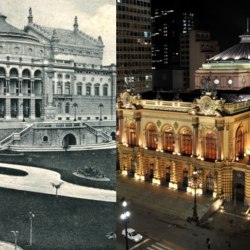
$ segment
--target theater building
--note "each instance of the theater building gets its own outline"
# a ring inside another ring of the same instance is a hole
[[[81,31],[78,26],[77,17],[72,18],[72,30],[45,27],[35,23],[31,9],[30,8],[27,24],[23,30],[19,30],[7,22],[7,17],[0,13],[0,127],[1,131],[0,142],[1,149],[5,149],[11,146],[31,145],[44,146],[60,146],[64,143],[69,143],[73,145],[80,145],[105,141],[110,141],[111,135],[115,134],[115,94],[116,72],[115,65],[102,65],[103,52],[104,46],[101,37],[94,38]]]
[[[165,185],[169,188],[182,190],[193,193],[195,188],[197,193],[210,195],[215,198],[222,197],[229,201],[235,198],[250,206],[250,110],[250,35],[248,31],[246,34],[242,35],[240,43],[210,59],[195,72],[195,85],[197,89],[193,91],[176,93],[170,92],[150,92],[139,95],[128,90],[120,95],[117,101],[117,112],[118,128],[117,135],[120,171],[124,174],[143,181],[147,181],[160,185]],[[194,169],[197,174],[194,179]]]

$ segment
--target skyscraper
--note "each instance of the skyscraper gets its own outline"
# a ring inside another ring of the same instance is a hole
[[[150,20],[151,13],[150,0],[117,0],[117,77],[117,94],[121,93],[125,88],[132,88],[136,92],[144,92],[152,89],[152,77],[151,54],[151,18]]]

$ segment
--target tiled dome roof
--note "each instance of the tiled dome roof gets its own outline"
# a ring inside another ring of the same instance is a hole
[[[0,13],[0,37],[8,37],[23,38],[35,41],[38,41],[38,39],[33,36],[30,35],[26,33],[25,32],[18,29],[11,25],[6,22],[6,16]]]
[[[208,60],[208,62],[225,61],[235,61],[246,60],[250,60],[250,34],[248,30],[245,34],[240,36],[241,40],[239,44],[237,44],[213,57]]]

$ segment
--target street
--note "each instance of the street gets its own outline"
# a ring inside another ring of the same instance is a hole
[[[242,235],[233,234],[229,233],[230,225],[232,218],[231,214],[224,214],[216,213],[209,221],[211,227],[203,227],[197,226],[194,222],[189,223],[184,219],[186,214],[192,215],[192,209],[188,206],[189,202],[187,200],[187,206],[179,202],[169,199],[172,203],[168,205],[168,199],[164,200],[162,197],[163,193],[158,192],[155,187],[147,183],[139,183],[126,177],[119,177],[117,193],[128,200],[128,209],[131,213],[128,223],[128,227],[131,227],[144,236],[143,240],[136,244],[129,242],[129,250],[134,249],[139,250],[146,249],[150,250],[154,249],[162,250],[166,249],[173,250],[181,250],[185,249],[195,250],[208,249],[206,242],[207,238],[211,239],[211,249],[216,249],[220,250],[227,249],[238,249],[247,250],[250,242],[248,237],[242,237]],[[120,203],[121,197],[117,197],[117,212],[117,250],[125,249],[125,239],[121,235],[121,231],[124,226],[119,216],[123,211]],[[249,221],[244,220],[237,217],[239,229],[241,225],[248,225]],[[162,209],[166,208],[163,214],[160,209],[158,213],[150,207],[156,207],[156,201],[158,197],[157,205]],[[171,209],[169,215],[167,214],[169,205],[176,211],[176,215]],[[183,192],[177,191],[179,196],[184,195]],[[143,197],[144,203],[140,199],[140,193]],[[228,246],[228,241],[230,241],[231,246]],[[201,203],[203,201],[197,200]]]

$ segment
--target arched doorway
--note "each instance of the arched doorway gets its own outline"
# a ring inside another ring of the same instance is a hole
[[[71,145],[76,145],[76,137],[72,134],[67,134],[63,139],[62,143],[64,147],[67,147]]]
[[[112,138],[112,140],[116,140],[116,134],[113,130],[113,132],[110,133],[112,134],[110,134]]]
[[[209,173],[206,177],[206,193],[208,194],[212,194],[214,189],[214,179],[212,175],[212,174]]]
[[[237,201],[244,202],[245,192],[245,186],[239,183],[235,184],[233,192],[233,199],[236,199]]]
[[[240,202],[244,202],[245,192],[245,173],[241,171],[235,170],[233,170],[233,188],[232,192],[233,196],[233,200],[236,200]]]

